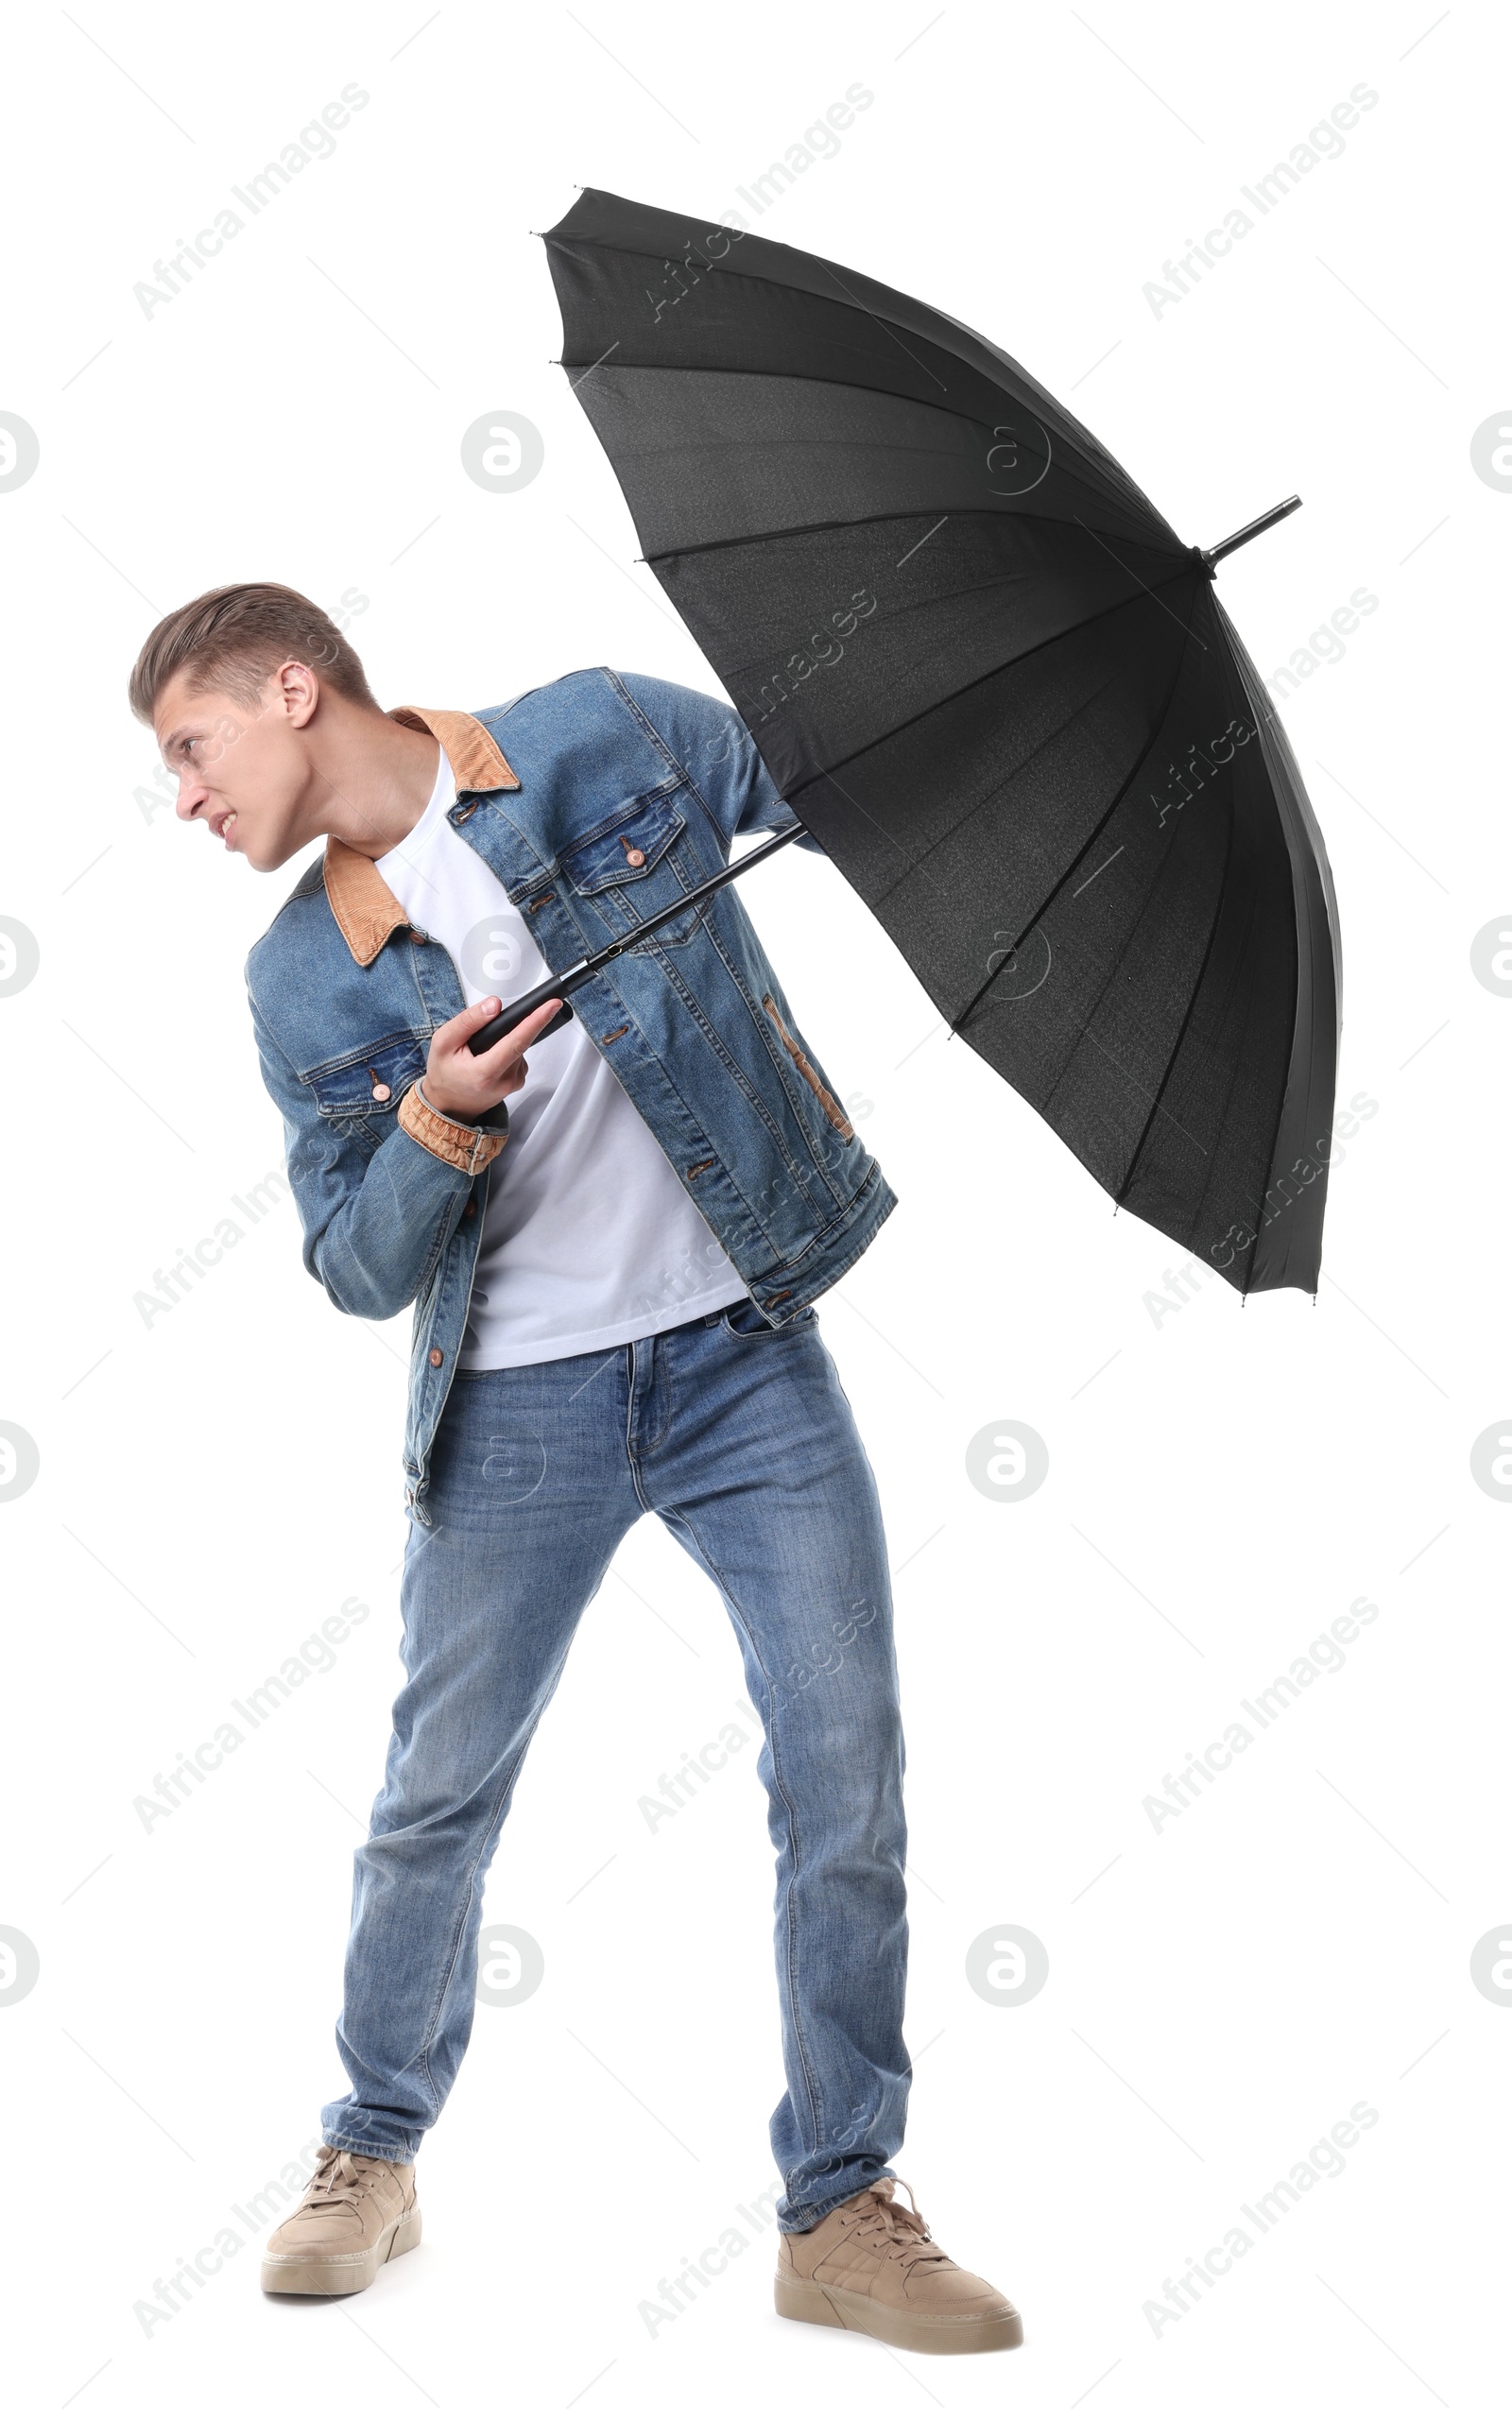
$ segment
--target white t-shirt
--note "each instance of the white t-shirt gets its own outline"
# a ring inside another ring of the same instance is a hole
[[[529,1046],[525,1085],[508,1097],[509,1141],[491,1165],[487,1206],[459,1367],[509,1367],[574,1355],[644,1337],[746,1296],[747,1289],[632,1103],[576,1016],[560,1031]],[[400,846],[376,861],[377,870],[414,924],[448,949],[469,1004],[494,994],[506,1003],[549,978],[551,971],[523,918],[486,861],[447,820],[456,796],[454,772],[442,750],[435,788],[422,817]]]

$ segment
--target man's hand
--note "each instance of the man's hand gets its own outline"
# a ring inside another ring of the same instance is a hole
[[[483,1114],[524,1086],[527,1070],[524,1052],[563,1004],[559,999],[547,1000],[489,1051],[476,1056],[468,1049],[469,1038],[499,1012],[503,1004],[495,997],[475,1004],[436,1030],[431,1039],[422,1095],[436,1111],[468,1124],[475,1124]]]

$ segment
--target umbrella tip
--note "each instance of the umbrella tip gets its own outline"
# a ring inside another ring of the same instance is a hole
[[[1300,507],[1302,500],[1298,495],[1293,495],[1211,548],[1196,550],[1211,574],[1218,561]]]

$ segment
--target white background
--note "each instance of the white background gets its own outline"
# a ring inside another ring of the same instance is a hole
[[[1166,7],[730,9],[119,6],[13,18],[4,109],[7,260],[0,403],[38,432],[41,467],[1,501],[7,834],[0,908],[37,935],[40,973],[0,1004],[9,1155],[4,1417],[36,1440],[41,1476],[0,1508],[7,1561],[4,1875],[0,1916],[39,1952],[37,1986],[1,2010],[10,2378],[26,2413],[310,2411],[749,2411],[883,2396],[887,2410],[1119,2414],[1488,2411],[1503,2387],[1508,2011],[1473,1986],[1471,1947],[1512,1916],[1506,1846],[1507,1509],[1471,1478],[1471,1443],[1509,1412],[1504,1275],[1506,999],[1475,979],[1470,942],[1512,901],[1492,609],[1512,500],[1471,468],[1472,432],[1505,412],[1503,28],[1489,11],[1420,0],[1295,11]],[[150,1328],[132,1297],[282,1159],[243,1000],[242,960],[284,892],[153,806],[154,747],[124,702],[129,663],[157,614],[226,579],[279,578],[340,609],[382,698],[477,709],[585,663],[717,685],[646,571],[612,475],[558,368],[559,324],[540,243],[582,182],[713,218],[857,81],[874,103],[754,226],[923,297],[1002,342],[1112,447],[1189,542],[1210,543],[1295,489],[1306,509],[1223,568],[1221,595],[1266,673],[1363,586],[1380,607],[1283,706],[1337,875],[1346,960],[1340,1096],[1377,1103],[1333,1173],[1320,1295],[1240,1297],[1212,1277],[1161,1313],[1180,1255],[1111,1205],[1027,1108],[958,1043],[833,868],[788,852],[744,893],[812,1040],[902,1201],[820,1315],[880,1478],[895,1564],[914,1860],[908,2037],[919,2066],[902,2171],[948,2250],[1012,2292],[1027,2321],[1021,2353],[942,2363],[774,2318],[771,2228],[654,2334],[639,2307],[773,2180],[765,2126],[782,2085],[769,1942],[771,1873],[753,1746],[653,1836],[637,1799],[732,1715],[742,1673],[721,1605],[653,1521],[633,1533],[593,1607],[520,1787],[488,1905],[541,1945],[544,1982],[518,2008],[480,2007],[471,2057],[420,2169],[426,2241],[354,2304],[265,2303],[241,2205],[308,2142],[341,2078],[333,2040],[353,1845],[380,1777],[396,1660],[405,1331],[341,1319],[302,1272],[286,1201]],[[190,1802],[146,1832],[131,1802],[351,1596],[370,1617]],[[1381,1608],[1353,1647],[1183,1814],[1156,1831],[1142,1802],[1360,1596]],[[183,293],[146,317],[131,290],[351,81],[369,104]],[[1141,290],[1362,81],[1379,103],[1186,299],[1156,315]],[[519,493],[487,494],[461,469],[461,432],[501,408],[537,423],[545,468]],[[1379,2114],[1346,2162],[1263,2237],[1239,2215],[1361,2101]],[[1005,1418],[1044,1436],[1050,1476],[1022,1502],[991,1502],[967,1479],[968,1442]],[[967,1948],[1005,1923],[1044,1942],[1049,1982],[1018,2008],[971,1990]],[[1187,2315],[1154,2326],[1145,2304],[1236,2223],[1255,2244]],[[243,2245],[170,2319],[133,2309],[228,2224]]]

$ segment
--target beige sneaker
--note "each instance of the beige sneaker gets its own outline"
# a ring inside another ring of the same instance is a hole
[[[348,2153],[324,2144],[301,2205],[269,2238],[260,2275],[265,2292],[340,2296],[369,2287],[384,2262],[414,2248],[421,2240],[421,2222],[415,2190],[413,2166]]]
[[[810,2231],[781,2236],[775,2291],[777,2312],[787,2318],[868,2333],[890,2344],[918,2352],[971,2353],[1017,2347],[1022,2343],[1022,2323],[1012,2304],[983,2279],[960,2268],[934,2242],[919,2212],[894,2202],[894,2179],[885,2177],[835,2209]]]

